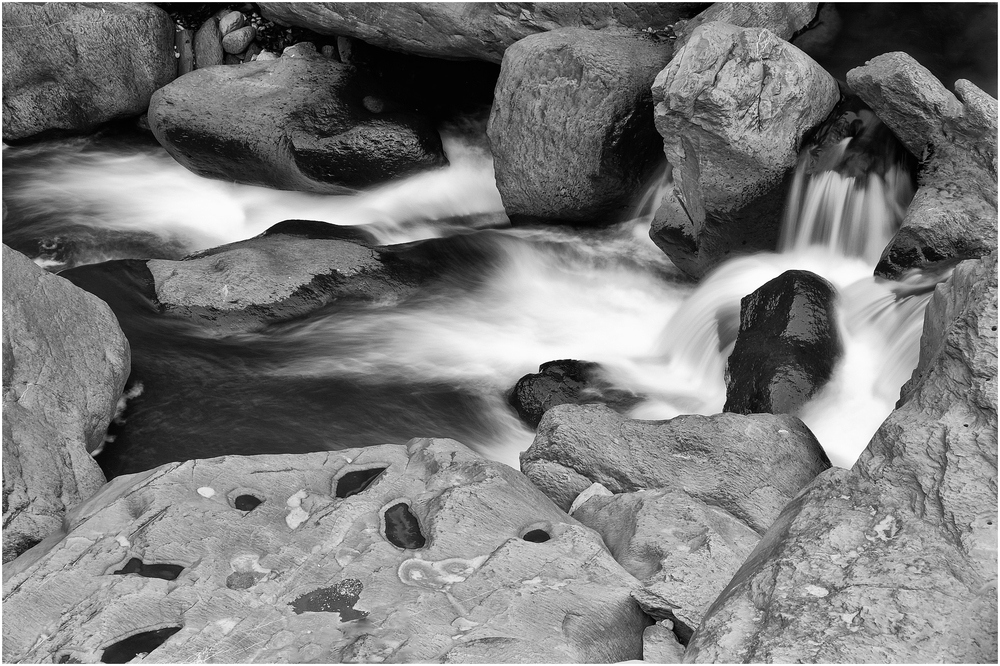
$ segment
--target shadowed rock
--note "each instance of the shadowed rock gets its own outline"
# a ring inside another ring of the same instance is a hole
[[[605,377],[600,364],[573,360],[558,360],[541,364],[538,373],[526,375],[517,381],[508,398],[508,402],[514,407],[522,421],[533,427],[537,426],[545,411],[559,404],[576,404],[603,403],[620,412],[626,411],[641,401],[640,397],[628,391],[615,388]]]

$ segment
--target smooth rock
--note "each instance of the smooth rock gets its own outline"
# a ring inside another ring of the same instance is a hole
[[[570,223],[609,224],[621,221],[629,213],[661,161],[660,142],[652,118],[651,82],[671,58],[670,44],[640,31],[595,31],[578,28],[567,28],[527,37],[506,49],[487,130],[494,162],[497,185],[506,211],[513,221],[537,219]]]
[[[457,59],[479,59],[500,63],[507,47],[521,39],[537,33],[567,27],[595,28],[622,27],[640,30],[664,30],[679,20],[693,16],[704,7],[705,3],[613,3],[591,2],[493,3],[438,3],[266,2],[259,4],[263,17],[280,24],[304,27],[320,34],[353,37],[382,48],[436,58]]]
[[[884,252],[876,271],[878,275],[897,278],[907,269],[924,267],[940,261],[981,257],[997,249],[997,101],[966,80],[956,81],[954,95],[925,68],[904,52],[883,54],[848,73],[848,83],[921,162],[917,190],[899,230]]]
[[[236,55],[244,52],[256,37],[256,29],[252,26],[246,26],[224,35],[222,39],[222,47],[226,53]]]
[[[225,36],[246,26],[246,18],[240,11],[232,11],[222,16],[219,20],[218,26],[221,34]]]
[[[786,504],[805,485],[830,465],[827,457],[811,432],[795,416],[760,414],[751,415],[719,414],[710,416],[686,415],[665,421],[628,420],[604,405],[559,405],[544,414],[531,447],[521,454],[521,469],[532,482],[563,508],[568,508],[576,496],[596,481],[616,493],[648,489],[684,490],[697,499],[727,511],[762,534]]]
[[[56,275],[45,272],[22,254],[3,246],[3,560],[5,564],[61,526],[64,514],[99,489],[106,480],[90,453],[101,445],[130,370],[129,345],[108,305]]]
[[[660,620],[646,629],[643,635],[643,661],[648,663],[663,664],[681,664],[685,647],[681,645],[674,632],[672,623],[668,620]]]
[[[69,659],[84,662],[123,660],[143,651],[147,662],[190,663],[419,662],[499,663],[610,662],[641,658],[643,629],[650,623],[628,594],[637,582],[611,558],[597,534],[565,515],[515,470],[482,458],[452,440],[414,439],[409,444],[285,456],[235,456],[170,464],[139,474],[117,478],[69,517],[65,529],[4,570],[3,658],[5,662]]]
[[[3,140],[8,141],[30,137],[50,130],[84,132],[108,121],[136,116],[146,111],[151,94],[177,76],[177,66],[174,54],[174,25],[167,13],[151,4],[129,3],[3,3]]]
[[[317,57],[317,51],[314,43],[307,41],[303,41],[287,47],[283,50],[281,56],[284,57]]]
[[[822,474],[788,505],[697,630],[685,655],[685,662],[726,663],[991,663],[997,661],[997,254],[961,264],[948,282],[938,287],[927,309],[919,364],[901,399],[851,470],[833,469]]]
[[[177,77],[182,76],[194,70],[195,66],[195,58],[193,42],[194,36],[194,31],[188,29],[176,30],[175,37],[174,47],[177,54]]]
[[[196,71],[157,91],[150,102],[149,121],[155,137],[178,162],[199,175],[257,185],[330,194],[342,193],[447,163],[435,127],[424,117],[405,111],[373,115],[361,104],[365,95],[381,91],[368,89],[369,83],[341,64],[321,58],[285,58],[264,62],[260,59],[238,68],[219,68]]]
[[[211,17],[205,21],[195,34],[194,40],[195,62],[196,68],[203,68],[211,66],[224,64],[225,51],[222,46],[222,33],[219,28],[217,17]]]
[[[765,29],[741,28],[721,23],[705,23],[696,28],[668,66],[657,76],[653,86],[656,126],[663,138],[665,154],[672,167],[673,184],[656,213],[649,235],[680,269],[697,278],[734,254],[776,249],[785,193],[803,136],[830,114],[840,96],[835,80],[805,54]]]

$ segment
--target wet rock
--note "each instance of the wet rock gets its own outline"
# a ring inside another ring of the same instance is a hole
[[[836,290],[828,281],[809,271],[791,270],[764,284],[741,301],[740,326],[735,345],[727,366],[727,398],[724,411],[744,414],[757,413],[794,414],[829,381],[836,363],[843,354],[835,316]]]
[[[5,564],[61,526],[64,513],[97,491],[105,482],[102,472],[89,453],[101,446],[130,369],[129,345],[108,305],[62,278],[45,272],[24,256],[4,245],[2,257],[4,293],[3,306],[3,558]]]
[[[4,570],[3,661],[96,660],[107,654],[149,652],[146,660],[175,663],[434,662],[489,663],[611,662],[641,658],[642,633],[649,622],[628,594],[638,582],[614,561],[596,534],[562,512],[514,469],[481,458],[453,440],[414,440],[405,446],[384,446],[297,455],[235,456],[170,464],[139,474],[117,478],[69,517],[65,529]],[[405,501],[426,540],[422,547],[399,548],[387,538],[385,512]],[[174,580],[132,574],[114,575],[134,558],[184,567]],[[346,474],[375,467],[385,469],[372,485],[343,499],[333,489]],[[251,512],[236,509],[233,499],[250,493],[262,500]],[[551,537],[542,543],[525,540],[523,533],[543,529]]]
[[[580,28],[566,28],[524,38],[505,52],[487,131],[494,157],[497,185],[507,213],[513,219],[609,224],[622,221],[662,160],[660,140],[652,121],[652,100],[648,91],[655,76],[666,65],[672,52],[669,44],[639,31],[593,31]]]
[[[596,363],[571,360],[558,360],[541,364],[538,374],[529,374],[519,379],[508,397],[508,401],[524,422],[533,427],[537,426],[544,412],[558,404],[576,404],[603,403],[620,412],[626,411],[641,401],[640,397],[628,391],[616,388],[607,380],[600,365]]]
[[[155,137],[178,162],[199,175],[270,187],[325,193],[341,193],[447,163],[435,127],[425,118],[402,110],[374,115],[361,104],[365,95],[385,93],[371,89],[354,71],[338,63],[321,58],[285,58],[264,62],[259,59],[240,68],[219,68],[196,71],[157,91],[150,102],[149,121]]]
[[[917,190],[899,230],[884,252],[876,271],[878,275],[897,278],[908,268],[928,266],[943,260],[981,257],[997,249],[997,101],[968,81],[956,81],[954,95],[925,68],[904,52],[883,54],[847,74],[848,82],[921,163]]]
[[[86,132],[107,121],[137,116],[145,111],[153,92],[175,78],[177,69],[173,51],[174,25],[166,12],[150,4],[3,3],[3,141],[22,139],[48,131]]]
[[[600,29],[614,26],[643,30],[664,30],[679,20],[692,16],[705,7],[705,3],[396,3],[379,4],[338,2],[314,3],[267,3],[259,3],[263,17],[281,24],[304,27],[320,34],[353,37],[382,48],[436,58],[485,60],[500,63],[507,47],[521,39],[540,32],[566,27]]]
[[[217,17],[211,17],[205,21],[195,34],[194,40],[195,66],[199,68],[203,68],[224,63],[225,52],[222,46],[222,33],[219,28]]]
[[[707,22],[696,28],[668,66],[657,76],[653,86],[656,122],[672,172],[674,184],[657,211],[650,232],[651,239],[687,274],[698,277],[734,254],[776,249],[785,191],[795,164],[802,137],[830,114],[839,98],[836,81],[805,54],[767,30]]]
[[[938,288],[928,307],[918,365],[899,402],[851,470],[833,469],[822,474],[788,505],[708,614],[687,648],[686,662],[876,663],[991,662],[997,660],[997,400],[997,254],[959,265],[950,281]]]
[[[543,416],[531,447],[521,455],[522,472],[561,507],[569,508],[575,497],[596,481],[616,493],[648,489],[684,490],[695,498],[724,509],[762,534],[789,500],[816,475],[830,466],[825,454],[811,432],[797,418],[785,415],[755,414],[686,415],[665,421],[628,420],[604,405],[563,405],[552,408]]]
[[[225,52],[229,54],[242,54],[256,37],[256,29],[252,26],[245,26],[224,35],[222,39],[222,46]]]

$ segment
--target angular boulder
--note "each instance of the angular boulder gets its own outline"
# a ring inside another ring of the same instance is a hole
[[[836,290],[828,281],[810,271],[790,270],[765,284],[741,300],[740,328],[733,351],[728,360],[726,375],[728,396],[723,411],[743,414],[758,413],[795,414],[820,389],[828,382],[843,351],[835,316]]]
[[[531,447],[521,454],[521,467],[526,476],[561,507],[567,508],[582,491],[596,482],[617,493],[648,489],[684,490],[695,498],[726,510],[759,533],[763,533],[785,505],[804,485],[830,466],[827,457],[811,432],[797,418],[785,415],[757,414],[753,415],[719,414],[710,416],[686,415],[665,421],[645,421],[625,418],[604,405],[560,405],[549,410],[542,419]]]
[[[61,526],[64,514],[98,490],[106,480],[90,453],[101,446],[130,370],[130,348],[113,313],[105,303],[62,278],[45,272],[23,255],[4,245],[2,251],[3,283],[3,563],[8,562]]]
[[[208,177],[277,188],[332,194],[343,193],[422,170],[446,164],[438,134],[430,121],[413,113],[386,108],[375,114],[364,105],[365,96],[382,93],[361,83],[353,70],[337,62],[317,56],[245,63],[238,67],[210,67],[196,70],[156,92],[150,101],[149,125],[157,139],[177,161],[195,173]]]
[[[981,257],[997,249],[997,112],[997,101],[967,80],[956,81],[954,95],[925,68],[904,52],[883,54],[847,74],[848,83],[921,162],[917,190],[899,230],[886,248],[875,272],[880,276],[898,278],[906,269],[923,267],[940,261]]]
[[[131,3],[3,3],[3,141],[23,139],[51,130],[85,132],[105,122],[139,115],[145,112],[154,91],[170,82],[176,75],[176,64],[173,51],[174,25],[167,13],[151,4]]]
[[[453,440],[413,439],[409,444],[283,456],[234,456],[169,464],[143,473],[117,478],[69,517],[65,528],[4,570],[3,661],[125,661],[141,652],[150,661],[169,663],[441,662],[488,663],[610,662],[641,658],[642,632],[649,622],[629,595],[638,582],[615,562],[596,533],[564,514],[514,469],[483,459]]]
[[[840,97],[836,81],[810,58],[766,29],[736,27],[718,22],[701,24],[653,83],[656,126],[662,136],[667,159],[672,167],[673,184],[655,215],[649,235],[682,271],[698,278],[733,254],[776,249],[785,194],[803,136],[828,116]]]
[[[710,611],[689,644],[684,661],[712,663],[780,662],[785,663],[989,663],[997,661],[997,254],[961,264],[947,283],[938,287],[927,309],[919,365],[902,392],[902,398],[851,470],[833,469],[817,477],[784,511]]]
[[[526,375],[518,380],[508,397],[508,402],[517,412],[522,421],[533,427],[537,426],[545,411],[559,404],[578,404],[603,403],[622,413],[642,401],[640,397],[628,391],[615,388],[607,379],[598,363],[571,360],[558,360],[541,364],[538,373]]]
[[[494,162],[497,185],[507,213],[514,222],[537,220],[591,224],[610,224],[621,221],[629,212],[662,160],[660,141],[653,123],[650,84],[671,58],[671,44],[639,31],[592,31],[580,28],[566,28],[528,37],[506,49],[487,130]]]

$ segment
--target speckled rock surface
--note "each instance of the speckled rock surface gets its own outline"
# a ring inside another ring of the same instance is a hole
[[[576,496],[596,481],[615,493],[647,489],[684,490],[696,498],[728,511],[761,534],[765,531],[786,503],[803,487],[830,464],[812,433],[797,418],[785,415],[752,415],[720,414],[709,416],[687,415],[664,421],[629,420],[603,405],[559,405],[544,414],[531,447],[521,455],[521,468],[532,482],[563,508],[569,508]]]
[[[997,254],[959,265],[950,281],[938,288],[928,307],[919,363],[911,381],[903,388],[900,406],[888,417],[852,470],[832,469],[821,475],[787,507],[711,610],[689,644],[684,661],[712,663],[776,662],[785,663],[989,663],[997,661]]]
[[[637,582],[614,561],[596,534],[560,511],[514,469],[481,458],[453,440],[412,440],[409,444],[287,456],[228,457],[171,464],[140,474],[117,478],[68,518],[67,532],[54,535],[4,570],[3,661],[78,660],[86,664],[146,652],[146,663],[419,662],[607,662],[641,658],[642,631],[649,623],[628,594]]]
[[[89,453],[100,446],[130,370],[129,346],[113,313],[105,303],[62,278],[45,272],[23,255],[3,245],[3,558],[4,564],[61,526],[63,514],[97,491],[106,482],[103,474]]]
[[[86,131],[110,120],[139,115],[146,111],[151,96],[155,90],[171,81],[176,76],[176,64],[173,52],[174,25],[165,11],[147,3],[38,3],[14,2],[3,4],[3,139],[7,141],[29,137],[48,130]]]

